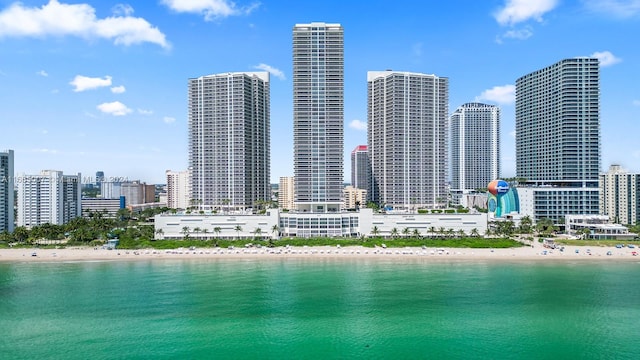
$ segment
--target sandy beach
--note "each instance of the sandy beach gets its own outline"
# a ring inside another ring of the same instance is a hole
[[[539,247],[527,247],[502,249],[438,248],[368,248],[356,246],[342,247],[320,246],[316,247],[236,248],[186,248],[170,250],[156,250],[152,249],[134,250],[89,248],[41,249],[0,249],[0,262],[37,262],[68,261],[114,261],[162,259],[251,259],[274,258],[334,258],[399,259],[422,258],[430,260],[509,260],[534,260],[547,261],[570,260],[627,261],[640,261],[640,256],[636,256],[639,249],[607,247],[565,246],[564,251]]]

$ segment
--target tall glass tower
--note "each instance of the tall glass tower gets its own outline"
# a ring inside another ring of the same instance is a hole
[[[294,172],[295,182],[294,199],[297,209],[302,212],[336,212],[340,210],[342,198],[344,163],[344,54],[343,29],[340,24],[327,24],[320,21],[308,24],[296,24],[293,29],[293,110],[294,146]]]
[[[563,60],[554,64],[521,77],[516,82],[516,172],[518,177],[526,178],[529,182],[560,183],[565,184],[590,182],[597,188],[600,163],[599,75],[599,59],[583,57]]]
[[[497,106],[479,103],[466,103],[456,109],[450,118],[450,135],[452,179],[451,190],[455,193],[464,193],[486,187],[489,182],[499,178],[500,174],[500,110]]]
[[[520,77],[516,82],[516,175],[527,180],[517,188],[522,212],[537,221],[545,217],[563,224],[565,215],[580,215],[599,214],[599,193],[598,180],[600,164],[600,125],[599,108],[600,104],[599,69],[599,60],[595,58],[581,57],[562,60],[554,64]]]
[[[191,195],[193,206],[225,210],[241,210],[254,207],[258,201],[270,200],[270,93],[268,72],[233,72],[205,76],[189,79],[189,167],[191,171]]]
[[[448,78],[410,72],[386,71],[369,71],[368,76],[368,145],[373,180],[369,183],[371,200],[379,204],[399,209],[415,209],[421,207],[433,208],[444,205],[447,200],[447,162]]]
[[[0,152],[0,232],[6,231],[13,232],[14,226],[14,204],[15,200],[14,193],[14,150],[7,150]]]

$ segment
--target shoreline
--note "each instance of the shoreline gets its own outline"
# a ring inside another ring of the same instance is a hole
[[[23,262],[43,262],[122,261],[181,259],[185,260],[200,259],[284,259],[288,258],[307,259],[419,259],[438,261],[451,260],[510,261],[577,261],[590,260],[614,262],[623,261],[640,261],[640,250],[633,248],[565,246],[563,251],[538,247],[528,247],[497,249],[447,248],[418,248],[414,247],[396,248],[367,248],[359,246],[340,247],[328,246],[295,247],[294,246],[269,248],[206,248],[161,250],[153,249],[131,250],[116,249],[112,250],[91,247],[81,248],[49,249],[0,249],[0,263]]]

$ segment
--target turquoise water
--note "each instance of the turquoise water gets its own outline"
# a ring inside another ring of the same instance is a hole
[[[310,259],[220,260],[176,260],[117,262],[36,263],[0,263],[0,359],[351,359],[355,358],[378,359],[639,359],[640,352],[640,264],[591,262],[563,263],[430,262],[419,260]]]

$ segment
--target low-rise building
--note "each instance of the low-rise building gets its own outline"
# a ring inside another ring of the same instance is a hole
[[[82,198],[81,203],[82,201],[83,217],[89,217],[91,213],[100,212],[103,216],[108,217],[116,217],[118,210],[125,208],[125,204],[124,195],[120,197],[120,199],[91,198]]]
[[[236,213],[176,214],[163,214],[155,216],[156,239],[180,239],[188,235],[193,238],[205,239],[218,238],[234,239],[243,238],[271,238],[276,239],[281,236],[304,237],[322,236],[327,237],[342,237],[377,236],[390,237],[396,234],[400,235],[409,231],[411,235],[426,236],[442,229],[469,234],[476,232],[482,235],[487,230],[487,215],[479,212],[461,213],[430,213],[426,214],[404,213],[374,213],[372,209],[364,208],[356,212],[324,213],[294,212],[281,212],[277,209],[268,209],[264,215],[254,215],[240,212]]]
[[[586,239],[599,240],[627,240],[634,239],[638,235],[629,232],[628,228],[620,224],[616,224],[612,223],[607,215],[567,215],[565,219],[565,231],[570,235],[582,237]]]

